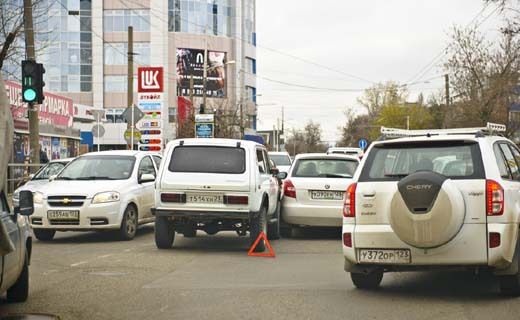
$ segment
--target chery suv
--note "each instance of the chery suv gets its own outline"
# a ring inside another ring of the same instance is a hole
[[[373,143],[355,175],[352,184],[347,188],[343,215],[343,251],[345,259],[345,270],[350,272],[354,285],[360,288],[374,288],[380,285],[384,272],[442,269],[455,267],[469,269],[490,269],[498,276],[502,293],[509,295],[520,295],[519,227],[520,181],[520,151],[516,145],[498,134],[505,131],[505,125],[489,124],[484,128],[433,130],[405,130],[382,128],[382,139]]]

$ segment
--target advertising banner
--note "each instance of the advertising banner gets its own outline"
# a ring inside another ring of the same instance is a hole
[[[68,127],[72,126],[74,112],[72,99],[66,97],[44,92],[45,99],[42,105],[39,106],[39,117],[40,123],[47,124],[54,126]],[[21,92],[22,88],[20,84],[10,81],[5,81],[8,98],[10,102],[15,128],[20,129],[26,129],[28,121],[26,116],[27,112],[27,104],[22,101]]]
[[[203,95],[204,56],[204,50],[198,49],[193,49],[177,48],[176,56],[177,58],[177,84],[178,96],[190,96],[190,78],[193,78],[193,96],[202,97]],[[206,97],[223,98],[226,96],[226,78],[225,65],[227,61],[225,52],[208,51],[207,56],[208,60],[206,64],[207,73],[206,82]]]

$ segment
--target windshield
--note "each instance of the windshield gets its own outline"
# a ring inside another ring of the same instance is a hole
[[[302,159],[297,161],[293,170],[292,177],[304,177],[315,178],[319,177],[334,178],[351,178],[353,175],[358,165],[358,162],[353,160],[333,159]]]
[[[81,157],[71,162],[60,174],[57,178],[59,180],[121,180],[128,179],[131,175],[133,171],[135,161],[135,157],[131,156],[115,156],[101,155],[99,156],[87,156]]]
[[[39,170],[35,175],[32,180],[45,180],[49,179],[50,176],[53,176],[59,174],[61,170],[65,167],[66,163],[58,162],[53,162],[46,165]]]
[[[452,141],[448,142],[402,144],[392,144],[377,146],[370,152],[367,164],[364,168],[361,176],[360,181],[387,180],[398,180],[412,173],[419,171],[433,171],[453,179],[459,179],[463,178],[472,179],[479,179],[484,177],[482,162],[480,155],[478,144],[474,143]]]
[[[212,173],[235,174],[241,174],[245,172],[245,150],[242,148],[232,147],[192,146],[180,146],[175,148],[168,168],[172,172],[189,172]]]
[[[289,166],[292,164],[288,155],[274,155],[270,154],[269,156],[271,160],[273,160],[276,166]]]

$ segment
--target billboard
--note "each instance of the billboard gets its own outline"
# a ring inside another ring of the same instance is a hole
[[[138,93],[145,92],[152,92],[159,93],[164,91],[163,82],[163,67],[138,67]]]
[[[190,96],[190,78],[193,77],[193,96],[202,97],[203,93],[204,56],[204,50],[196,49],[177,48],[176,54],[177,60],[177,91],[178,96]],[[225,52],[212,51],[208,51],[207,55],[208,59],[207,63],[206,92],[206,97],[223,98],[226,96],[226,78],[225,65],[227,61]]]

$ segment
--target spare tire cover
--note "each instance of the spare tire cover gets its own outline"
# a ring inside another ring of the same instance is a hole
[[[463,196],[453,181],[440,174],[430,171],[420,171],[407,176],[398,183],[398,190],[393,197],[391,203],[389,220],[394,231],[401,240],[412,246],[420,248],[434,248],[445,244],[455,237],[463,225],[465,214],[465,206]]]

